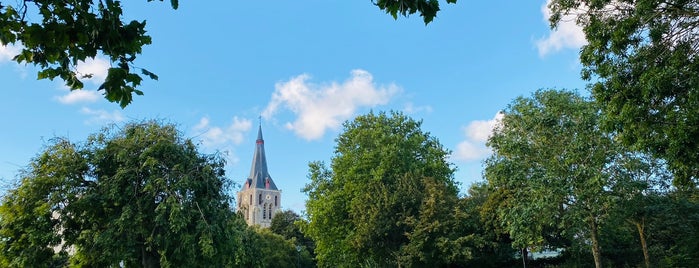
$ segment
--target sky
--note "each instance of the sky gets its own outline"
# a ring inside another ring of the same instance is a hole
[[[125,1],[124,18],[128,20],[147,20],[146,28],[153,41],[135,61],[135,65],[156,73],[160,80],[145,80],[139,89],[145,92],[124,109],[105,100],[98,88],[110,63],[102,57],[79,64],[78,72],[94,74],[81,91],[69,91],[60,80],[36,80],[36,67],[9,61],[20,50],[17,45],[0,46],[0,78],[3,95],[0,100],[0,180],[5,188],[16,181],[19,173],[52,137],[66,137],[75,142],[81,142],[108,124],[157,119],[176,124],[185,136],[198,142],[203,153],[219,152],[225,152],[227,178],[240,185],[249,175],[258,125],[262,126],[269,171],[276,184],[282,191],[282,208],[302,213],[306,196],[300,191],[308,181],[308,163],[312,161],[330,162],[343,122],[368,112],[400,111],[422,123],[422,130],[437,138],[451,153],[449,160],[457,170],[454,176],[464,193],[472,183],[482,181],[483,160],[491,153],[485,145],[500,112],[518,96],[528,96],[538,88],[575,89],[585,92],[587,82],[580,79],[579,48],[586,43],[582,31],[568,18],[553,31],[549,27],[546,0],[530,1],[515,0],[440,2],[442,9],[433,22],[426,26],[418,15],[394,19],[367,1],[304,0],[300,1],[222,1],[203,4],[182,0],[177,10],[171,9],[168,2]]]

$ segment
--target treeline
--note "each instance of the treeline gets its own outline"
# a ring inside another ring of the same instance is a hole
[[[368,113],[345,123],[330,163],[312,162],[309,166],[309,181],[303,191],[309,196],[304,217],[288,210],[275,214],[270,229],[249,228],[232,207],[231,184],[225,177],[222,157],[199,153],[195,144],[181,135],[173,125],[150,121],[109,127],[78,144],[62,138],[54,138],[30,163],[15,186],[4,195],[0,207],[0,266],[7,267],[520,267],[691,267],[699,263],[699,193],[696,186],[678,184],[666,161],[623,145],[616,136],[600,127],[602,115],[594,102],[570,90],[539,90],[529,97],[518,97],[505,109],[488,142],[494,153],[484,162],[484,180],[461,190],[454,177],[455,166],[448,162],[449,153],[436,138],[421,129],[421,123],[399,112]],[[540,259],[541,252],[556,252]]]
[[[294,223],[300,217],[291,211],[279,213],[268,230],[248,226],[232,208],[231,183],[224,175],[224,160],[218,155],[200,154],[192,140],[183,138],[174,125],[149,121],[130,123],[122,127],[112,126],[90,136],[85,142],[75,143],[63,138],[53,138],[43,151],[35,157],[20,177],[16,185],[3,196],[0,206],[0,267],[309,267],[313,266],[313,243],[304,237]]]
[[[539,90],[529,97],[520,97],[507,107],[487,143],[494,153],[484,162],[484,181],[472,186],[460,197],[453,175],[454,169],[447,161],[448,153],[435,138],[420,130],[420,123],[400,113],[370,113],[345,124],[329,166],[317,162],[310,165],[310,182],[304,190],[310,196],[305,208],[308,218],[302,229],[316,244],[317,261],[320,267],[517,267],[524,265],[531,267],[689,267],[698,265],[699,205],[696,185],[673,186],[674,177],[666,162],[623,145],[614,133],[604,131],[601,125],[602,114],[594,102],[572,91],[560,90]],[[538,258],[541,252],[557,252],[546,258]]]
[[[18,183],[4,195],[0,204],[0,267],[308,267],[313,265],[308,241],[295,238],[299,234],[280,231],[276,233],[249,227],[231,206],[231,183],[224,175],[224,160],[218,155],[202,154],[191,140],[183,138],[174,125],[149,121],[130,123],[124,126],[112,126],[90,136],[85,142],[75,143],[63,138],[53,138],[21,174]],[[279,217],[275,221],[275,230],[281,226]]]
[[[550,0],[552,25],[568,19],[583,27],[588,43],[581,49],[582,77],[590,81],[590,98],[565,90],[540,90],[512,101],[487,143],[494,153],[484,162],[483,180],[460,195],[448,151],[430,134],[421,130],[421,123],[397,112],[362,115],[344,124],[330,163],[312,162],[309,166],[309,182],[303,190],[309,196],[304,217],[285,212],[277,215],[271,230],[248,228],[231,207],[230,184],[223,171],[222,157],[202,154],[172,126],[149,121],[108,128],[79,144],[56,137],[33,159],[16,184],[3,197],[0,207],[0,266],[5,267],[327,267],[592,267],[696,267],[699,263],[699,138],[699,26],[697,1],[674,1]],[[28,47],[14,60],[43,65],[43,78],[62,77],[75,89],[82,86],[68,63],[94,56],[96,52],[60,55],[61,48],[76,44],[59,43],[55,59],[31,60],[37,47]],[[377,1],[378,7],[394,16],[421,13],[427,23],[437,13],[436,1]],[[107,99],[127,106],[141,76],[107,78]],[[4,30],[3,44],[22,41],[42,46],[34,34],[19,35],[26,28],[15,9],[1,9],[13,26]],[[111,56],[127,74],[129,63],[149,40],[142,30],[132,47]],[[552,258],[534,260],[535,253],[549,250],[560,253]],[[108,2],[120,14],[120,4]],[[47,5],[43,16],[53,17]]]

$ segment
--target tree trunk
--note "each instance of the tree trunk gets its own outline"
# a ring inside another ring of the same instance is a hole
[[[596,221],[592,217],[590,224],[591,229],[592,251],[595,264],[595,268],[601,268],[602,266],[601,259],[601,255],[599,243],[598,238],[598,227]]]
[[[644,229],[645,225],[644,220],[643,218],[640,222],[635,222],[635,224],[639,233],[639,236],[644,256],[645,268],[650,268],[650,259],[645,236]]]

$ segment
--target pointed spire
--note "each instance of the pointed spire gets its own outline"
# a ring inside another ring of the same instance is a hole
[[[261,125],[261,123],[258,129],[258,133],[257,137],[256,144],[261,144],[261,143],[263,144],[264,142],[262,134]]]
[[[277,188],[268,172],[265,152],[264,147],[264,141],[262,133],[261,124],[258,129],[258,134],[256,142],[256,146],[253,157],[250,174],[248,178],[247,182],[250,188],[262,188],[266,189],[277,190]]]

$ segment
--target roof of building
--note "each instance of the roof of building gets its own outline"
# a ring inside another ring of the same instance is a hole
[[[274,190],[278,190],[274,182],[269,174],[267,165],[265,152],[264,147],[264,140],[262,135],[261,124],[258,129],[258,133],[250,174],[246,181],[244,187],[249,188],[257,188]]]

